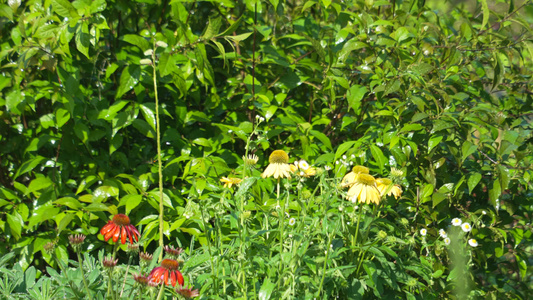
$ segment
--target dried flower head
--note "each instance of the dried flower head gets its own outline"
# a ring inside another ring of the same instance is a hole
[[[145,276],[141,274],[134,274],[133,276],[134,280],[138,285],[142,286],[146,286],[148,284],[149,280],[148,276]]]
[[[43,247],[43,248],[48,255],[52,255],[54,251],[55,247],[55,243],[53,242],[47,242]]]
[[[176,292],[185,298],[188,299],[192,298],[197,297],[199,296],[199,292],[198,289],[194,289],[193,291],[192,287],[187,288],[183,287],[181,287],[176,289]]]
[[[108,268],[112,269],[113,268],[117,265],[118,261],[118,259],[114,259],[111,257],[105,257],[102,262],[102,264],[104,268]]]
[[[85,235],[81,234],[77,234],[75,235],[71,235],[68,237],[70,245],[71,245],[76,252],[78,252],[80,249],[86,237]]]
[[[139,244],[135,243],[137,244],[128,244],[127,247],[127,252],[131,254],[138,254],[140,250],[140,248]]]
[[[175,248],[171,246],[168,245],[164,247],[165,254],[166,253],[170,258],[175,259],[179,257],[179,256],[183,251],[183,249],[178,247],[179,248]]]

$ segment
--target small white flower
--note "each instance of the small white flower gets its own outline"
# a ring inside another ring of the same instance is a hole
[[[265,118],[264,117],[260,117],[259,121],[260,119],[260,122],[264,122],[265,120]]]
[[[473,247],[477,247],[478,245],[478,243],[476,239],[469,239],[468,241],[469,245]]]
[[[355,155],[353,153],[351,156],[351,159],[355,159]]]
[[[347,158],[346,154],[345,156],[344,154],[342,157],[343,160],[346,160]]]
[[[452,219],[452,225],[455,226],[460,226],[462,223],[461,219],[457,218],[453,218],[455,219]]]
[[[338,159],[336,162],[335,160],[335,164],[338,165],[339,163]]]
[[[325,169],[327,171],[331,170],[331,168],[328,164],[327,166],[326,164]]]
[[[439,235],[443,238],[447,238],[447,234],[444,229],[440,229],[439,231]]]
[[[449,237],[447,237],[444,239],[444,243],[447,245],[449,245],[451,241]]]
[[[281,206],[279,204],[276,206],[276,210],[282,209],[281,208]]]
[[[423,236],[426,236],[427,232],[427,229],[424,228],[420,230],[420,234]]]
[[[472,228],[469,223],[463,223],[461,226],[462,230],[465,232],[470,232]]]
[[[338,207],[339,211],[343,211],[343,207],[341,206]]]
[[[354,210],[356,210],[360,207],[356,205],[355,207],[354,205]]]
[[[291,218],[289,221],[289,225],[292,226],[294,226],[296,222],[295,218]]]
[[[487,213],[484,209],[482,212],[483,215],[486,215]]]
[[[297,165],[300,169],[305,171],[305,170],[309,169],[309,165],[306,161],[302,159],[303,160],[298,161],[297,164]]]

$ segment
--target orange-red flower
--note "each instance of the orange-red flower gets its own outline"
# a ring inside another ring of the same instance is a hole
[[[124,244],[126,243],[126,239],[127,237],[132,244],[134,238],[137,242],[140,235],[138,231],[134,226],[130,224],[130,220],[129,217],[123,214],[117,214],[102,228],[100,232],[104,237],[105,241],[107,241],[112,237],[114,242],[118,242],[119,236],[121,239],[121,243]]]
[[[171,259],[163,259],[161,262],[161,266],[154,268],[151,272],[148,277],[149,281],[157,284],[162,280],[167,286],[169,278],[172,286],[175,286],[177,281],[181,287],[184,283],[184,279],[182,273],[178,270],[179,264],[177,260]]]

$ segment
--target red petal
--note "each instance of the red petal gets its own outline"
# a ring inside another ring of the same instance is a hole
[[[164,270],[166,271],[164,274],[164,281],[165,285],[168,285],[168,280],[169,274],[168,270]]]
[[[121,243],[124,244],[126,243],[126,229],[123,225],[121,228]]]
[[[172,271],[174,272],[171,272],[171,283],[173,287],[176,285],[176,280],[177,280],[176,276],[176,272]]]
[[[103,236],[104,235],[108,232],[113,228],[113,224],[112,221],[110,221],[105,225],[103,226],[100,232]]]
[[[108,230],[105,234],[104,238],[106,242],[112,237],[115,231],[116,227],[117,226],[113,225],[110,230]]]
[[[180,271],[176,271],[177,275],[177,280],[180,286],[183,286],[184,284],[184,279],[182,273]]]
[[[116,226],[114,231],[113,232],[113,242],[117,242],[120,235],[120,231],[121,231],[119,226]]]

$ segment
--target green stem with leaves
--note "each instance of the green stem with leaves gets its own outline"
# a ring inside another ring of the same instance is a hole
[[[77,252],[78,262],[81,273],[82,280],[85,288],[87,292],[87,296],[89,300],[92,300],[91,294],[86,280],[85,277],[83,265],[83,261],[79,250],[75,251]]]
[[[157,48],[155,38],[153,41],[152,63],[153,73],[153,80],[154,92],[155,104],[156,126],[157,157],[158,163],[159,187],[159,246],[164,247],[164,242],[163,238],[164,226],[163,218],[164,214],[163,197],[163,180],[162,169],[161,148],[160,129],[159,108],[159,104],[157,83],[156,60],[156,50]],[[163,256],[162,251],[158,260],[162,260]]]

